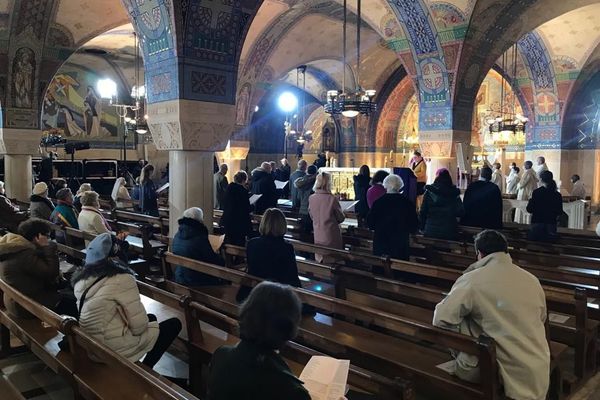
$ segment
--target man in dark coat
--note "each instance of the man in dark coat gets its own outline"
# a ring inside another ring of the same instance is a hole
[[[12,204],[12,203],[5,195],[5,189],[4,182],[0,181],[0,228],[5,228],[13,232],[16,232],[18,225],[27,218],[27,214],[20,211],[18,207]]]
[[[263,214],[266,209],[278,206],[277,205],[277,193],[271,166],[269,162],[263,162],[260,167],[257,168],[252,171],[252,185],[251,190],[252,194],[260,194],[262,195],[255,204],[255,212],[258,214]]]
[[[469,185],[465,193],[463,201],[465,214],[460,223],[464,225],[480,227],[486,229],[501,229],[503,225],[502,223],[503,205],[502,196],[499,187],[491,182],[492,174],[491,168],[487,167],[481,168],[480,180]]]
[[[227,188],[225,194],[225,200],[223,214],[221,220],[221,224],[225,229],[225,239],[226,243],[242,246],[246,246],[246,237],[252,235],[251,208],[249,201],[249,194],[246,187],[247,175],[245,171],[238,171],[233,178],[234,182],[230,183]]]
[[[298,161],[298,167],[296,171],[292,173],[290,177],[288,186],[290,187],[292,206],[294,209],[298,209],[300,206],[300,200],[299,192],[294,183],[297,179],[302,177],[306,175],[307,165],[306,160],[302,159]]]

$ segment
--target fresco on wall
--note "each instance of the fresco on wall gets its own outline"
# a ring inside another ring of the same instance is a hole
[[[122,136],[119,125],[119,120],[116,109],[101,99],[94,88],[98,80],[105,78],[78,66],[66,64],[55,76],[49,85],[44,98],[41,122],[44,131],[56,131],[69,141],[89,141],[91,146],[95,148],[113,148],[122,146]],[[129,135],[133,138],[136,135]]]
[[[32,49],[25,47],[17,49],[13,63],[13,98],[14,106],[18,108],[31,108],[33,103],[33,81],[36,62],[35,61],[35,55]]]

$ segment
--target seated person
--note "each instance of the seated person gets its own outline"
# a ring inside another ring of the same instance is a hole
[[[296,294],[287,286],[269,282],[262,282],[254,288],[241,308],[239,319],[240,342],[234,346],[223,346],[214,352],[210,366],[208,380],[208,399],[215,400],[249,399],[272,400],[311,400],[310,396],[300,380],[296,378],[278,352],[287,342],[296,336],[301,317],[301,304]]]
[[[19,224],[27,218],[26,213],[22,213],[17,206],[13,205],[11,201],[6,197],[5,192],[5,185],[3,181],[0,181],[0,228],[5,228],[13,232],[16,232]]]
[[[58,290],[59,276],[59,260],[55,242],[50,242],[51,226],[49,222],[34,217],[21,223],[18,229],[19,234],[9,233],[0,238],[0,278],[15,289],[39,303],[55,311],[59,300]],[[5,297],[4,301],[9,312],[17,317],[32,318],[30,314],[10,299]]]
[[[287,225],[285,217],[281,210],[275,208],[271,208],[266,210],[261,221],[259,228],[260,237],[254,238],[248,241],[247,246],[247,263],[248,267],[247,272],[251,275],[272,281],[297,287],[301,287],[297,267],[294,250],[293,246],[284,240],[284,236],[287,231]],[[250,292],[251,288],[242,286],[237,295],[237,302],[244,301]]]
[[[432,325],[477,337],[482,334],[489,336],[496,342],[497,359],[506,397],[513,399],[545,399],[549,384],[550,354],[544,325],[547,314],[544,292],[537,278],[514,264],[508,252],[508,244],[506,239],[500,232],[486,229],[475,237],[475,245],[478,261],[467,268],[462,276],[456,281],[447,297],[436,306]],[[473,382],[480,381],[478,357],[459,352],[455,357],[455,375],[462,379]]]
[[[92,191],[93,189],[90,183],[82,183],[75,196],[73,204],[78,211],[81,211],[82,205],[81,201],[81,197],[85,192]]]
[[[142,303],[133,271],[120,264],[115,258],[120,251],[117,238],[105,233],[96,237],[87,247],[85,265],[71,278],[80,313],[79,325],[88,334],[117,353],[133,362],[137,362],[145,355],[143,363],[152,369],[177,336],[182,328],[181,322],[175,317],[159,323],[154,315],[147,315]]]
[[[85,191],[80,197],[82,207],[78,218],[79,230],[96,235],[103,233],[109,233],[112,231],[110,226],[100,211],[99,198],[98,192],[90,191]]]
[[[49,190],[47,184],[43,182],[39,182],[34,186],[32,195],[30,197],[30,205],[29,212],[31,217],[45,220],[49,220],[51,215],[55,208],[53,203],[48,197]]]
[[[193,207],[186,210],[178,221],[179,227],[172,243],[172,252],[176,255],[208,263],[222,266],[225,264],[222,257],[214,252],[208,238],[209,232],[203,221],[203,210],[197,207]],[[219,285],[225,282],[215,277],[196,271],[178,265],[175,270],[175,281],[180,284],[188,286]]]
[[[51,222],[62,227],[68,227],[76,229],[79,229],[78,219],[78,215],[77,211],[73,205],[74,196],[69,188],[62,188],[56,193],[57,205],[49,218]]]

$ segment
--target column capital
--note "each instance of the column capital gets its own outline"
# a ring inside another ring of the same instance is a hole
[[[419,144],[422,150],[423,156],[427,158],[452,158],[456,156],[455,143],[465,143],[469,144],[471,140],[471,133],[467,131],[450,130],[419,131]]]
[[[21,155],[34,155],[38,154],[40,141],[42,134],[41,130],[37,130],[14,128],[0,128],[0,154]]]
[[[235,122],[235,105],[180,99],[148,104],[148,121],[155,145],[160,150],[186,150],[209,151],[222,151],[226,146]]]

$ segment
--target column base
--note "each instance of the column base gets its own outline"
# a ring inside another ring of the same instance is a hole
[[[7,197],[21,201],[29,201],[31,194],[33,181],[32,178],[32,159],[31,155],[4,155],[5,171],[5,184]]]

